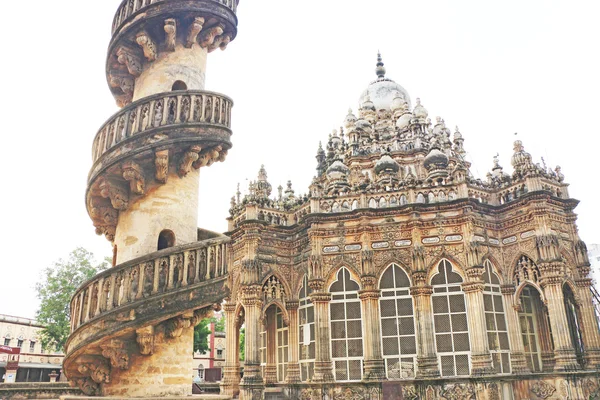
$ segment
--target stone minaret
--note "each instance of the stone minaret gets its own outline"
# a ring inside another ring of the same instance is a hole
[[[200,167],[224,160],[230,147],[232,101],[226,96],[205,90],[208,53],[218,49],[224,50],[237,34],[237,0],[123,0],[114,18],[106,65],[107,82],[121,109],[102,126],[94,139],[92,151],[93,164],[89,174],[86,195],[87,209],[98,234],[104,234],[113,245],[113,275],[93,278],[97,281],[81,288],[72,300],[73,333],[67,346],[67,374],[88,392],[95,394],[139,396],[150,394],[148,387],[155,387],[157,395],[184,395],[191,391],[191,328],[200,316],[198,307],[206,303],[220,302],[219,296],[170,311],[162,300],[143,324],[134,305],[123,314],[116,311],[126,304],[152,300],[153,296],[226,274],[225,243],[201,245],[197,224]],[[91,340],[78,337],[78,331],[112,311],[111,321],[122,321],[123,327],[113,325],[111,342],[98,341],[92,346],[83,346]],[[105,361],[86,361],[85,357],[94,357],[100,352],[111,360],[111,367],[104,371]],[[128,362],[115,360],[115,348],[125,352]],[[147,372],[149,364],[160,369],[170,364],[172,371]],[[125,341],[121,335],[127,333],[137,335],[137,340]],[[175,318],[159,326],[167,318]]]

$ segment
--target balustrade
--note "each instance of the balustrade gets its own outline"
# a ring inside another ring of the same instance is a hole
[[[224,95],[205,91],[180,91],[160,94],[144,98],[129,105],[110,118],[99,130],[94,140],[92,156],[94,163],[106,152],[121,142],[127,139],[157,128],[171,126],[191,124],[210,124],[229,129],[231,121],[231,109],[233,105],[233,101]]]
[[[112,30],[111,33],[113,34],[117,31],[129,17],[137,13],[150,5],[158,3],[165,3],[169,0],[123,0],[117,11],[113,20]],[[210,0],[208,1],[223,5],[228,8],[234,13],[236,13],[238,0]]]
[[[130,261],[102,272],[79,288],[73,297],[71,303],[71,331],[73,332],[88,321],[125,306],[154,296],[176,291],[182,288],[213,279],[223,277],[227,274],[227,245],[229,238],[223,237],[162,250]]]

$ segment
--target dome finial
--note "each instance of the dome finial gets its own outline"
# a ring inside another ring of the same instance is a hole
[[[386,70],[383,63],[381,54],[378,50],[376,69],[376,73],[379,79],[381,79],[385,77]]]

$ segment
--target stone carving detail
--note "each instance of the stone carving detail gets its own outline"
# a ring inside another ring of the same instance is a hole
[[[311,255],[309,258],[309,269],[308,273],[309,279],[322,279],[323,275],[323,263],[322,256],[318,255]]]
[[[429,385],[426,390],[426,400],[434,400],[436,399],[436,395],[435,390],[431,385]]]
[[[167,337],[172,338],[180,337],[182,334],[184,329],[188,328],[192,325],[190,320],[182,317],[177,317],[169,320],[165,322],[165,333]]]
[[[552,396],[556,391],[554,385],[548,383],[540,380],[541,381],[535,381],[531,386],[529,390],[539,398],[546,399]]]
[[[136,340],[138,344],[140,349],[140,353],[143,355],[152,355],[154,350],[154,326],[149,326],[144,328],[136,330]]]
[[[196,17],[193,22],[190,26],[186,44],[186,47],[190,48],[195,42],[196,44],[197,37],[201,30],[202,30],[205,20],[203,17]]]
[[[359,387],[347,387],[338,392],[333,395],[333,400],[364,400],[365,396],[364,390]]]
[[[245,260],[242,262],[242,266],[241,285],[250,285],[254,284],[259,283],[260,278],[261,274],[261,267],[259,262],[255,259],[251,260]]]
[[[126,189],[115,183],[108,180],[109,179],[101,178],[99,185],[100,193],[103,198],[109,198],[113,207],[118,210],[127,210],[129,203],[129,197]]]
[[[111,340],[109,343],[101,346],[102,350],[102,356],[109,359],[112,367],[117,368],[124,370],[129,368],[129,356],[124,346],[123,342],[116,340]]]
[[[162,183],[166,183],[168,175],[169,163],[169,150],[162,150],[155,153],[155,162],[156,172],[155,176],[156,180]]]
[[[498,384],[494,383],[490,383],[488,387],[488,400],[500,400],[500,393],[499,389]]]
[[[132,161],[129,161],[123,164],[123,178],[130,182],[130,189],[131,193],[140,194],[144,194],[145,188],[145,181],[143,171],[140,166],[136,163]]]
[[[321,398],[320,394],[318,390],[319,389],[305,388],[301,390],[300,396],[300,400],[320,400]]]
[[[279,300],[285,303],[286,299],[286,295],[284,286],[277,277],[273,275],[265,282],[262,289],[263,295],[263,299],[265,303],[269,302],[271,300]]]
[[[418,394],[415,386],[402,386],[402,391],[403,399],[408,400],[415,400],[419,399],[419,395]]]
[[[538,282],[540,276],[540,272],[536,264],[526,256],[522,256],[517,263],[515,267],[514,274],[514,280],[517,285],[526,280],[534,282]]]
[[[129,102],[132,97],[134,88],[134,80],[129,74],[116,72],[112,72],[109,76],[109,85],[114,88],[120,88],[129,100]]]
[[[222,48],[220,49],[225,50],[227,46],[230,42],[232,37],[228,34],[224,34],[217,37],[215,39],[212,44],[209,45],[207,49],[209,53],[217,49],[218,48]]]
[[[445,386],[440,393],[440,397],[445,400],[470,400],[475,399],[475,390],[471,384],[457,384]]]
[[[90,378],[74,378],[71,382],[81,390],[85,395],[90,396],[97,396],[101,394],[99,385]]]
[[[191,146],[189,150],[185,152],[182,160],[179,167],[179,175],[182,177],[186,176],[190,172],[192,168],[192,164],[199,159],[199,152],[203,149],[199,146]]]
[[[219,24],[210,28],[201,35],[200,42],[200,46],[204,48],[208,47],[208,46],[212,45],[215,40],[216,37],[223,34],[224,30],[224,29],[223,25]]]
[[[157,49],[156,45],[151,38],[148,33],[144,32],[139,32],[136,37],[136,41],[142,48],[145,56],[148,61],[152,61],[156,60],[157,56]]]
[[[106,361],[96,357],[96,358],[88,360],[82,363],[78,367],[78,371],[82,374],[89,376],[93,381],[98,384],[103,383],[110,383],[110,367]]]
[[[117,59],[119,63],[126,66],[129,73],[134,76],[139,76],[142,71],[142,62],[140,58],[133,49],[123,46],[121,46],[117,51]]]
[[[166,34],[166,47],[167,51],[174,51],[176,44],[176,28],[177,26],[175,18],[170,18],[165,20],[164,30]]]

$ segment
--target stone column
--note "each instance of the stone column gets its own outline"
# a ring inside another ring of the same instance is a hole
[[[257,284],[252,284],[245,286],[242,290],[242,304],[245,310],[245,357],[244,374],[240,384],[241,398],[244,400],[260,400],[264,387],[263,379],[261,375],[260,364],[260,314],[262,302],[260,286]]]
[[[329,306],[331,299],[331,294],[323,291],[323,287],[324,283],[322,279],[313,279],[308,283],[313,291],[310,296],[312,302],[314,306],[315,318],[315,344],[316,348],[314,374],[312,382],[330,382],[334,381],[330,349],[330,311]]]
[[[584,347],[584,352],[585,364],[587,369],[598,369],[600,366],[600,332],[599,328],[591,291],[592,280],[588,278],[583,278],[576,281],[578,291],[580,320],[582,331],[582,336]]]
[[[577,369],[577,361],[571,338],[564,302],[564,297],[562,287],[563,277],[557,274],[545,274],[542,272],[543,277],[541,282],[546,298],[554,346],[555,364],[555,370],[570,370]],[[554,270],[561,270],[558,266],[553,265],[551,266],[542,264],[539,269],[543,271]],[[548,264],[556,264],[554,263],[545,263]]]
[[[467,280],[462,286],[466,299],[471,350],[471,371],[472,375],[484,375],[493,372],[492,361],[489,349],[485,317],[485,311],[483,297],[484,284],[482,277],[484,270],[483,266],[477,265],[466,269]]]
[[[286,382],[290,384],[300,383],[301,382],[299,360],[299,319],[298,314],[299,302],[296,300],[286,301],[286,308],[288,313],[289,319],[288,329],[289,333],[288,342],[289,360],[287,366],[287,373]]]
[[[427,273],[424,271],[415,271],[412,275],[414,285],[410,289],[410,293],[413,297],[417,332],[416,331],[417,343],[417,378],[438,377],[440,372],[435,347],[432,306],[431,297],[433,290],[432,286],[426,284]]]
[[[376,282],[376,277],[372,275],[362,275],[361,280],[363,290],[359,291],[359,297],[362,303],[364,327],[364,351],[365,355],[364,360],[364,375],[363,380],[368,381],[380,381],[386,379],[385,367],[381,347],[381,342],[379,306],[380,290],[375,288]]]
[[[521,335],[521,328],[517,308],[515,307],[514,296],[516,290],[513,284],[501,285],[501,290],[503,297],[504,306],[510,341],[511,355],[511,369],[513,374],[520,374],[530,372],[525,359],[523,343]]]
[[[277,337],[276,310],[276,306],[271,306],[266,312],[264,322],[266,329],[266,366],[264,372],[264,379],[265,385],[272,386],[278,381],[277,374],[277,361],[276,357],[277,353]]]
[[[226,333],[226,357],[223,377],[220,390],[221,394],[236,397],[239,393],[240,374],[239,361],[239,328],[237,324],[237,319],[235,313],[236,307],[236,303],[226,303],[223,307],[225,315]]]

